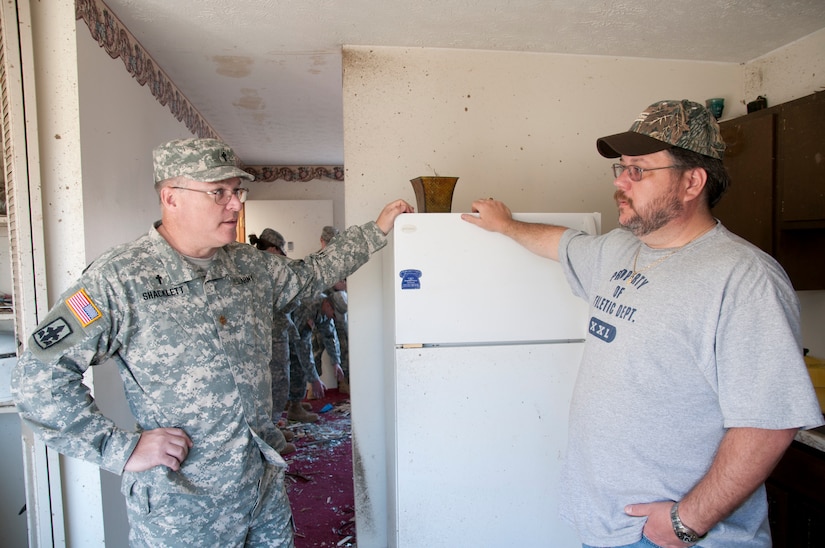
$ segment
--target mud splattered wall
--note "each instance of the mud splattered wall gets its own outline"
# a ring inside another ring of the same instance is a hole
[[[749,102],[761,95],[766,97],[770,106],[790,101],[825,89],[825,28],[810,35],[804,39],[784,47],[768,55],[745,64],[744,94]]]

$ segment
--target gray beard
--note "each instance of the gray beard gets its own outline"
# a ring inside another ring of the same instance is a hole
[[[634,208],[632,200],[627,203],[635,214],[625,223],[620,223],[623,227],[629,230],[638,238],[645,236],[665,226],[671,221],[676,218],[683,212],[684,208],[682,204],[675,195],[668,195],[653,203],[644,210],[638,211]]]

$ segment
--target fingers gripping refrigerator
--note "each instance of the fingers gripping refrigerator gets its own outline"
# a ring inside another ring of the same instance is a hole
[[[394,321],[387,327],[386,360],[393,365],[386,373],[388,412],[388,533],[390,545],[402,548],[477,546],[550,546],[557,548],[582,546],[573,529],[559,518],[558,495],[560,472],[566,449],[568,409],[587,330],[587,304],[572,293],[557,262],[537,256],[501,234],[488,232],[461,219],[459,213],[403,214],[396,220],[384,266],[387,315]],[[599,213],[515,213],[516,219],[566,226],[594,234],[601,230]]]

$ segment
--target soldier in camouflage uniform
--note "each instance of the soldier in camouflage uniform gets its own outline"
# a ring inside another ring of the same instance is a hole
[[[286,463],[274,448],[277,430],[271,419],[271,380],[268,364],[272,354],[272,318],[299,297],[317,293],[358,268],[384,244],[396,216],[413,208],[401,199],[385,206],[376,221],[346,230],[329,249],[292,262],[235,241],[237,219],[247,192],[239,184],[253,177],[236,167],[234,152],[223,143],[209,139],[189,139],[170,142],[154,150],[155,186],[161,201],[161,218],[146,235],[102,254],[61,297],[30,338],[12,377],[13,395],[22,419],[52,448],[121,475],[130,526],[130,543],[134,546],[293,546],[293,525],[284,483]],[[88,389],[81,382],[86,369],[113,358],[121,374],[127,398],[139,428],[136,432],[122,430],[100,413]]]
[[[326,350],[336,374],[341,370],[341,363],[342,359],[340,341],[337,334],[334,313],[329,297],[331,290],[327,290],[315,303],[315,315],[311,339],[314,361],[318,374],[322,374],[322,354]]]
[[[321,303],[324,315],[323,319],[316,323],[312,337],[313,357],[319,374],[321,374],[323,352],[326,350],[330,359],[338,384],[339,390],[348,393],[348,346],[342,338],[342,326],[338,324],[342,319],[341,315],[336,313],[334,302],[341,304],[340,299],[333,301],[333,295],[340,289],[345,289],[347,280],[341,280],[327,290],[327,301]],[[325,248],[339,233],[338,229],[332,226],[324,226],[320,238],[321,249]]]
[[[328,293],[328,301],[332,310],[334,325],[339,342],[341,359],[341,371],[338,377],[338,390],[344,393],[349,393],[349,364],[348,341],[348,295],[346,289],[346,281],[337,283]],[[343,289],[338,289],[338,287],[343,287]]]
[[[298,334],[297,338],[290,341],[291,361],[289,403],[286,416],[290,420],[304,422],[315,422],[318,418],[317,414],[306,412],[302,406],[302,400],[306,397],[306,384],[312,384],[312,397],[317,398],[324,398],[326,387],[320,377],[320,364],[315,361],[313,338],[316,332],[320,332],[320,340],[336,365],[340,362],[339,344],[332,320],[323,313],[322,305],[327,299],[325,292],[310,298],[303,299],[293,312],[293,318]]]
[[[290,377],[290,354],[289,345],[290,337],[294,338],[298,336],[290,311],[275,314],[272,327],[272,357],[270,361],[270,371],[272,378],[272,420],[277,426],[284,408],[288,400]],[[280,233],[270,228],[266,228],[261,233],[260,237],[254,234],[249,234],[249,240],[257,249],[285,257],[285,239]],[[296,451],[295,445],[291,443],[294,437],[291,431],[284,429],[277,429],[284,440],[279,439],[275,448],[282,456]]]

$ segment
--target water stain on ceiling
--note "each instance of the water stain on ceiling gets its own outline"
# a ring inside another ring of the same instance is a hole
[[[235,78],[241,78],[251,75],[251,67],[255,61],[252,58],[239,56],[220,56],[213,56],[212,59],[216,66],[216,73],[220,75]]]

